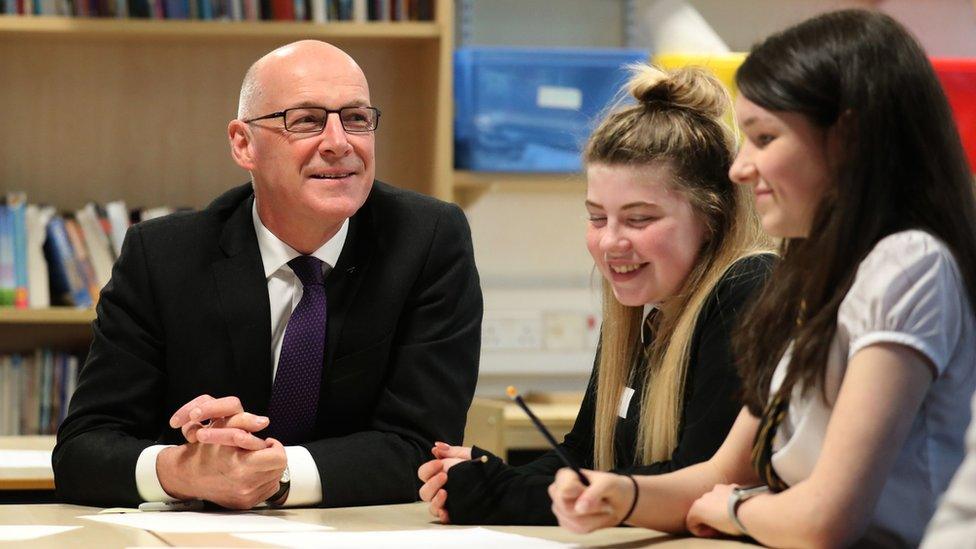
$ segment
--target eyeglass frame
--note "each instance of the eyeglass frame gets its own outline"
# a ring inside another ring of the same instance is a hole
[[[334,113],[339,116],[340,125],[345,132],[356,134],[366,134],[375,132],[378,128],[381,112],[378,108],[371,106],[351,106],[343,107],[334,110],[323,107],[313,106],[301,106],[297,107],[292,107],[273,113],[241,121],[245,123],[250,123],[262,120],[277,118],[281,118],[285,130],[291,133],[304,134],[313,134],[322,132],[327,125],[329,116]],[[288,128],[286,114],[290,111],[300,109],[313,109],[325,111],[326,115],[322,128],[316,131],[293,131]],[[346,128],[342,121],[341,111],[346,109],[366,109],[375,112],[375,121],[372,129],[364,130],[350,130]]]

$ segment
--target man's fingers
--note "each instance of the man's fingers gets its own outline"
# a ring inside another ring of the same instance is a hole
[[[262,494],[258,502],[258,503],[266,501],[274,495],[279,490],[280,486],[280,479],[275,479],[264,486],[260,492]]]
[[[213,399],[200,403],[193,407],[189,407],[188,414],[189,420],[200,422],[217,419],[230,417],[244,412],[240,400],[235,396],[229,396],[217,399]]]
[[[201,443],[235,447],[247,450],[262,450],[268,447],[266,441],[244,430],[232,428],[201,428],[195,430],[194,434],[197,440]]]
[[[170,428],[179,428],[190,421],[190,411],[207,401],[214,399],[209,395],[204,394],[195,398],[177,410],[171,417],[169,421]]]
[[[196,436],[196,432],[204,427],[203,425],[198,422],[190,422],[183,424],[181,430],[187,442],[191,443],[195,443],[199,442]]]
[[[278,440],[272,438],[264,439],[265,448],[247,454],[244,459],[248,466],[260,471],[268,472],[273,471],[279,476],[287,465],[287,456],[284,448]]]
[[[418,479],[426,483],[434,474],[440,473],[443,469],[443,465],[441,461],[437,459],[426,462],[418,468]]]
[[[222,427],[226,427],[238,429],[253,433],[265,429],[269,423],[269,418],[265,416],[261,416],[245,412],[241,412],[225,419]]]

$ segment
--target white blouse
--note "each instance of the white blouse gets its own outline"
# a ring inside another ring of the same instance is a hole
[[[862,348],[879,343],[896,343],[914,349],[929,359],[935,377],[885,484],[874,513],[872,524],[894,532],[917,546],[938,501],[964,456],[964,434],[970,419],[969,401],[976,388],[976,322],[960,273],[951,252],[941,241],[920,230],[898,232],[882,239],[860,264],[851,288],[839,307],[836,332],[830,349],[826,377],[826,394],[831,405],[824,404],[819,388],[802,395],[802,387],[794,387],[787,416],[778,429],[773,444],[772,465],[781,479],[791,486],[809,477],[819,456],[834,403],[850,359]],[[772,378],[771,389],[774,393],[783,382],[790,354],[788,349]]]

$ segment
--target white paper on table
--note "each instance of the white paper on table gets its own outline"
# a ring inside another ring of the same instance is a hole
[[[301,532],[327,530],[333,530],[328,526],[300,522],[254,513],[213,513],[191,512],[143,512],[137,513],[102,515],[88,515],[77,517],[93,521],[136,528],[163,533],[223,533],[246,532]]]
[[[40,525],[0,525],[0,541],[20,541],[29,540],[61,533],[67,531],[73,530],[81,527],[77,526]]]
[[[40,467],[52,468],[52,451],[48,450],[0,450],[0,461],[4,469],[13,468],[42,468]]]
[[[459,547],[466,549],[497,549],[501,547],[518,547],[522,549],[560,549],[573,548],[578,546],[542,539],[495,531],[484,528],[446,528],[398,531],[327,532],[257,533],[236,534],[234,536],[245,540],[281,546],[299,548],[360,549],[367,547],[374,549],[426,549],[442,547],[455,549]]]

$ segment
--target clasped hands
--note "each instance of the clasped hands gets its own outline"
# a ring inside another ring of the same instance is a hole
[[[273,438],[262,439],[253,434],[269,426],[269,418],[245,412],[238,397],[215,398],[203,394],[187,403],[174,413],[168,424],[173,428],[180,428],[187,442],[181,445],[164,449],[158,456],[156,464],[158,478],[162,487],[170,496],[182,500],[199,499],[209,501],[230,509],[249,509],[269,498],[277,492],[281,476],[288,462],[283,445]]]

